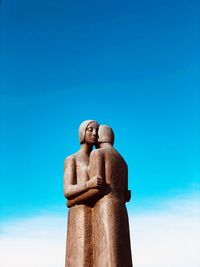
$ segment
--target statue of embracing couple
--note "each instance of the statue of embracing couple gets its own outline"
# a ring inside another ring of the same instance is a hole
[[[64,176],[64,194],[67,199],[67,204],[69,208],[65,267],[132,267],[129,227],[127,211],[125,203],[130,200],[130,192],[128,189],[128,170],[127,165],[123,158],[113,147],[114,141],[114,134],[112,129],[108,126],[104,125],[99,125],[95,120],[87,120],[82,123],[79,128],[79,137],[81,146],[79,151],[65,159]],[[92,150],[94,145],[96,150]]]

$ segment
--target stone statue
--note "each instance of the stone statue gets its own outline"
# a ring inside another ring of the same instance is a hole
[[[114,138],[114,133],[110,127],[103,125],[100,126],[96,121],[86,121],[81,124],[79,132],[80,137],[81,149],[75,154],[69,157],[65,161],[64,188],[65,195],[68,200],[67,203],[69,208],[67,240],[66,261],[66,267],[132,267],[130,240],[128,218],[125,202],[130,200],[130,192],[128,189],[128,175],[127,164],[119,153],[113,148]],[[98,148],[92,151],[93,144]]]
[[[95,121],[89,120],[84,122],[80,126],[79,131],[79,135],[81,147],[78,152],[66,158],[65,162],[64,173],[64,191],[65,197],[69,200],[80,195],[80,194],[85,192],[89,189],[93,188],[98,188],[98,184],[101,184],[101,179],[93,178],[95,179],[89,179],[88,172],[89,158],[93,145],[97,142],[98,130],[99,124]],[[92,242],[93,242],[91,233],[92,231],[92,210],[91,206],[83,203],[79,205],[75,205],[69,209],[68,218],[67,244],[66,255],[66,267],[92,267],[93,265],[92,261],[93,257],[93,247]]]

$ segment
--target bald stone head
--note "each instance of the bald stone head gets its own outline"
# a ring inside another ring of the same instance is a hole
[[[110,127],[106,125],[100,125],[99,128],[98,133],[99,139],[98,137],[98,142],[99,144],[104,143],[108,143],[112,145],[114,144],[114,133],[111,127]]]

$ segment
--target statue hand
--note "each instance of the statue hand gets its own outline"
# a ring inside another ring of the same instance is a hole
[[[103,187],[103,186],[105,183],[103,178],[98,176],[92,176],[94,177],[90,178],[89,182],[88,180],[86,184],[88,189],[95,188],[99,188]]]

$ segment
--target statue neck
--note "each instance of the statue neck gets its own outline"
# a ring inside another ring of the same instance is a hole
[[[112,147],[112,144],[108,143],[100,143],[99,146],[100,148],[111,147]]]
[[[84,142],[81,146],[80,150],[85,153],[89,155],[91,153],[92,149],[93,146],[89,144],[85,143]]]

